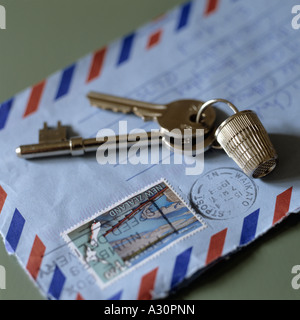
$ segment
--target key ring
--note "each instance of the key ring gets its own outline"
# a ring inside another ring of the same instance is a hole
[[[214,148],[223,148],[227,155],[231,157],[247,175],[253,178],[261,178],[273,171],[277,164],[278,160],[277,154],[269,138],[265,129],[256,114],[256,113],[250,110],[239,111],[232,103],[224,99],[213,99],[204,103],[197,114],[196,121],[199,122],[205,109],[217,102],[222,102],[227,104],[234,113],[221,123],[217,128],[215,132],[215,141]]]
[[[206,102],[202,105],[197,114],[196,119],[196,123],[200,122],[201,117],[205,110],[209,107],[218,102],[222,102],[227,104],[234,112],[234,113],[238,113],[239,111],[231,102],[225,99],[219,98],[215,99],[213,99]],[[213,149],[217,149],[219,150],[223,149],[221,145],[215,140],[211,145]]]
[[[217,98],[219,99],[213,99],[206,102],[202,105],[198,112],[196,117],[196,121],[197,123],[200,122],[201,116],[206,109],[210,106],[218,102],[222,102],[227,104],[234,112],[234,113],[238,113],[239,111],[231,102],[225,99]]]

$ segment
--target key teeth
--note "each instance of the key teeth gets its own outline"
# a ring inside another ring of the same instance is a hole
[[[122,107],[124,108],[115,107],[111,109],[112,111],[116,113],[120,113],[120,112],[124,114],[128,114],[130,111],[130,109],[128,108]]]
[[[128,114],[132,112],[132,110],[130,109],[125,109],[127,110],[124,109],[120,111],[124,113],[124,114]]]
[[[62,126],[61,121],[58,121],[57,123],[57,127],[55,128],[49,128],[47,122],[44,122],[44,124],[43,129],[40,129],[39,132],[39,142],[40,144],[45,143],[49,143],[61,141],[66,141],[67,139],[67,128],[66,126]]]
[[[143,115],[142,120],[146,122],[149,121],[153,120],[153,118],[148,116],[144,116]]]
[[[126,108],[128,107],[111,107],[102,105],[101,108],[98,104],[97,107],[104,110],[111,111],[116,113],[120,113],[127,114],[131,113],[132,111],[130,107]]]

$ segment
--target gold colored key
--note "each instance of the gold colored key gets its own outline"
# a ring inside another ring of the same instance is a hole
[[[222,99],[214,99],[203,104],[197,115],[196,121],[199,121],[206,109],[210,107],[217,102],[222,102],[227,104],[235,114],[226,119],[217,129],[215,133],[216,140],[225,151],[239,166],[248,176],[255,178],[260,178],[265,176],[274,170],[278,161],[278,157],[276,152],[264,127],[256,114],[250,110],[240,111],[229,101]]]
[[[159,124],[161,134],[169,139],[165,139],[165,144],[172,149],[181,148],[181,146],[178,140],[174,144],[174,140],[182,138],[186,140],[195,138],[197,129],[204,129],[204,150],[197,150],[196,145],[194,151],[197,153],[205,151],[210,148],[215,139],[214,136],[215,129],[214,125],[216,118],[216,114],[214,108],[207,108],[202,114],[201,121],[196,122],[196,116],[204,102],[197,100],[180,100],[169,103],[165,105],[155,104],[100,93],[90,92],[87,96],[90,101],[91,105],[116,112],[130,113],[131,112],[140,117],[145,121],[155,121]],[[192,132],[191,136],[187,136],[184,130],[189,128]]]
[[[148,132],[140,136],[140,141],[146,145],[155,144],[164,144],[172,150],[184,151],[186,145],[191,146],[191,151],[195,154],[201,153],[208,149],[215,140],[214,135],[215,130],[214,125],[216,116],[214,108],[208,108],[204,114],[201,123],[195,123],[196,115],[203,103],[202,101],[188,100],[176,101],[167,105],[157,105],[145,102],[91,92],[88,94],[91,104],[104,109],[108,109],[113,111],[126,113],[133,112],[138,116],[146,120],[156,120],[160,126],[160,132]],[[39,144],[23,145],[16,149],[17,155],[22,158],[29,159],[52,156],[67,155],[77,156],[96,151],[104,142],[96,138],[84,139],[80,137],[67,138],[66,127],[59,122],[57,128],[48,128],[46,122],[39,134]],[[118,148],[128,147],[136,142],[131,136],[126,134],[117,137],[117,142]],[[196,134],[198,129],[202,129],[201,133],[202,137],[204,132],[204,143],[198,143]],[[189,129],[190,135],[187,135],[185,129]]]
[[[152,143],[151,139],[155,138],[158,144],[163,143],[172,149],[180,148],[187,142],[192,145],[194,153],[205,152],[209,147],[222,148],[240,167],[249,177],[258,178],[265,176],[275,169],[278,159],[276,152],[265,129],[256,114],[250,110],[240,111],[230,102],[224,99],[216,99],[205,102],[194,100],[180,100],[164,105],[159,105],[133,100],[91,92],[88,96],[92,105],[105,109],[126,113],[132,112],[146,120],[156,120],[160,126],[160,132],[147,132],[141,139],[146,146]],[[96,138],[84,139],[78,137],[67,139],[66,130],[59,122],[57,128],[49,129],[46,123],[40,132],[38,144],[21,146],[15,150],[17,155],[26,159],[69,154],[75,156],[96,150],[105,141],[100,141]],[[213,105],[217,102],[226,103],[235,113],[220,124],[216,130],[214,126],[216,115]],[[129,135],[117,136],[118,147],[122,148],[122,144],[127,146],[135,142]],[[199,150],[196,137],[197,129],[204,129],[204,142]],[[185,129],[190,129],[191,136],[186,136]],[[215,145],[217,140],[219,146]]]
[[[96,152],[99,147],[105,143],[117,148],[120,149],[124,147],[128,148],[135,143],[135,135],[126,134],[124,135],[119,135],[115,137],[115,141],[109,141],[107,138],[103,139],[92,138],[84,139],[81,137],[72,137],[68,138],[67,133],[67,127],[61,125],[61,122],[58,122],[57,127],[53,128],[48,127],[47,123],[44,123],[43,129],[39,130],[39,143],[21,146],[16,149],[16,153],[18,157],[26,159],[33,159],[47,157],[64,156],[69,155],[76,156],[80,156],[90,152]],[[147,132],[139,135],[140,141],[143,145],[147,146],[151,144],[161,144],[163,140],[161,133],[153,131],[154,132]]]

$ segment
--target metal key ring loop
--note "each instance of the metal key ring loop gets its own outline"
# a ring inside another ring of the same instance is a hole
[[[196,121],[197,123],[200,122],[201,117],[204,111],[209,107],[217,102],[222,102],[227,104],[234,112],[234,113],[238,113],[239,111],[231,102],[225,99],[218,98],[220,99],[213,99],[206,102],[202,105],[197,114]]]

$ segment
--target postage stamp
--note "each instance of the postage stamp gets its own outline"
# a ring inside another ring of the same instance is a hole
[[[208,218],[222,220],[231,218],[244,213],[249,210],[256,201],[257,193],[257,188],[253,180],[241,171],[233,168],[218,168],[208,172],[195,182],[190,193],[190,198],[193,208],[204,216]]]
[[[81,261],[94,276],[101,287],[108,285],[114,280],[161,253],[177,242],[182,240],[194,233],[203,229],[207,226],[198,214],[198,217],[171,188],[166,181],[162,180],[133,195],[102,212],[98,213],[90,219],[61,234],[70,247],[77,255]]]

